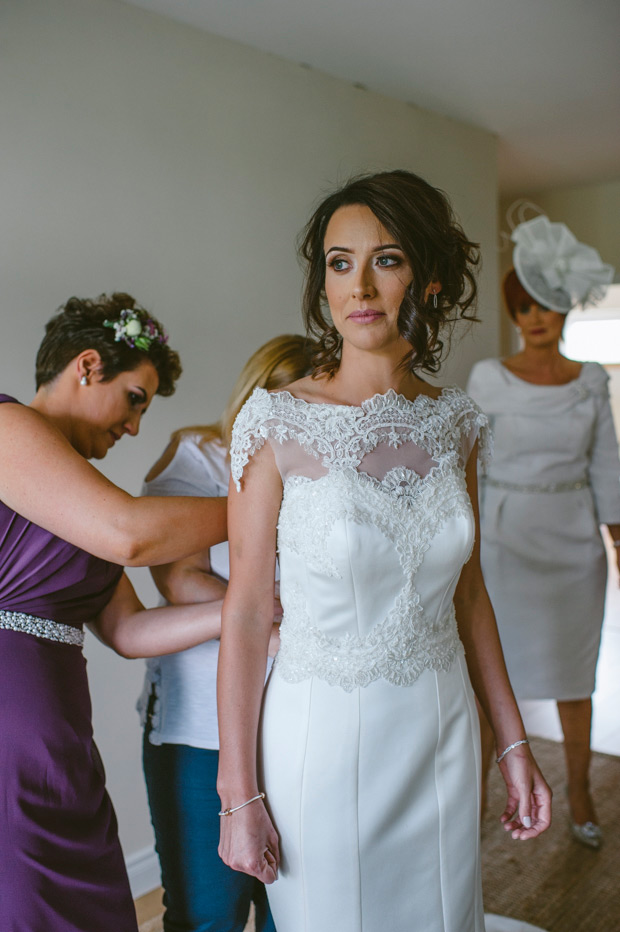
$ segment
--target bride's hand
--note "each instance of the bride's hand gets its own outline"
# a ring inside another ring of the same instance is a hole
[[[233,869],[253,876],[265,884],[271,884],[277,879],[280,860],[278,837],[262,800],[258,800],[228,816],[221,816],[219,855],[226,864]]]
[[[510,831],[515,839],[525,840],[536,837],[547,829],[551,822],[551,803],[552,793],[527,746],[522,746],[508,753],[499,766],[507,788],[507,801],[505,809],[500,818],[506,831]]]

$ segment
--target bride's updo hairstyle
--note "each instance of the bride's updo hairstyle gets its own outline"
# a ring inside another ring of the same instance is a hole
[[[357,177],[325,199],[315,211],[301,235],[299,251],[306,264],[306,282],[303,299],[303,314],[308,334],[316,338],[318,345],[312,356],[315,376],[322,374],[332,377],[339,368],[342,341],[339,333],[326,316],[324,237],[331,217],[341,207],[359,205],[367,206],[402,249],[412,269],[413,277],[401,305],[398,322],[400,333],[413,349],[403,358],[402,367],[410,371],[438,372],[445,343],[438,334],[462,319],[476,320],[474,313],[468,313],[475,305],[477,287],[474,272],[480,261],[478,244],[469,241],[456,219],[446,195],[413,173],[401,170]],[[426,288],[436,279],[442,284],[435,309],[432,295],[425,297]]]

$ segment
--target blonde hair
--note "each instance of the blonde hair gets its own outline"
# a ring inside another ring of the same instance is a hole
[[[230,446],[233,424],[242,406],[257,386],[273,391],[312,373],[311,355],[316,349],[315,341],[300,335],[287,334],[273,338],[258,349],[247,361],[239,376],[219,421],[209,425],[188,426],[175,431],[171,437],[171,442],[178,442],[184,437],[193,435],[202,443],[218,439],[228,448]]]

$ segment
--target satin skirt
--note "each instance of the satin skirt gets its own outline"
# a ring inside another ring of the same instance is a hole
[[[135,912],[117,832],[116,817],[105,788],[105,775],[93,738],[85,659],[79,647],[56,643],[21,632],[0,629],[0,927],[7,932],[137,932]]]
[[[283,680],[275,667],[266,689],[261,728],[261,765],[268,806],[279,835],[282,861],[279,879],[267,888],[277,932],[484,932],[480,871],[479,811],[480,760],[478,718],[465,662],[461,654],[448,672],[435,673],[427,670],[412,685],[399,688],[381,679],[349,693],[314,677],[294,685]]]

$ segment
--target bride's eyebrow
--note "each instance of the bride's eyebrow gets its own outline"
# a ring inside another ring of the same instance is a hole
[[[380,252],[387,249],[396,249],[402,252],[402,247],[395,243],[390,243],[386,244],[383,244],[374,248],[371,252]],[[351,248],[339,246],[331,246],[324,255],[328,256],[330,252],[335,251],[347,253],[351,253],[355,252]]]

